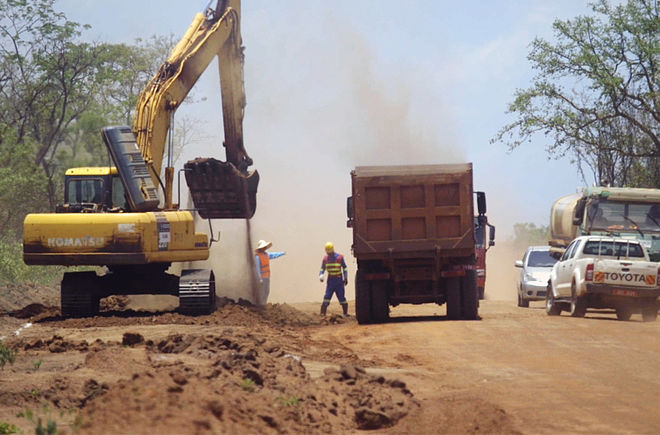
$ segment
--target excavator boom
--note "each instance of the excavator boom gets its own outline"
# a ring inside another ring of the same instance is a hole
[[[214,57],[218,59],[221,85],[226,161],[212,159],[195,159],[184,166],[186,178],[195,206],[202,218],[250,218],[256,209],[256,193],[259,177],[256,171],[249,172],[248,167],[253,163],[244,148],[242,126],[246,101],[244,89],[243,66],[244,59],[240,27],[240,0],[218,0],[215,9],[209,8],[203,13],[198,13],[184,36],[140,96],[133,128],[142,154],[156,184],[162,169],[166,139],[172,123],[172,116]],[[171,203],[173,172],[171,162],[167,165],[165,186],[166,206]]]

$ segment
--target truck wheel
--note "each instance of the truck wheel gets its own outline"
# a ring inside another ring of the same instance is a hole
[[[371,308],[372,320],[378,323],[383,323],[389,321],[389,304],[387,290],[387,281],[371,281]]]
[[[587,310],[586,303],[583,297],[578,297],[576,291],[575,286],[575,282],[572,283],[571,292],[570,315],[573,317],[584,317],[586,313],[586,308]]]
[[[628,304],[620,304],[620,305],[616,307],[616,315],[618,320],[622,321],[626,321],[630,320],[632,313],[632,307]]]
[[[355,279],[355,294],[356,300],[355,302],[356,318],[359,324],[367,324],[372,322],[371,315],[371,295],[369,283],[368,281],[364,279],[364,272],[358,268]]]
[[[484,300],[485,298],[485,291],[484,287],[480,287],[482,286],[478,287],[479,300]]]
[[[61,284],[61,314],[63,318],[72,317],[85,317],[98,314],[100,299],[96,293],[96,284],[97,276],[95,272],[90,271],[84,272],[65,272]]]
[[[461,313],[461,304],[460,285],[459,278],[456,277],[446,278],[446,292],[447,318],[450,320],[456,320],[460,319]]]
[[[463,319],[468,320],[479,320],[478,307],[479,302],[478,298],[477,279],[476,271],[472,270],[468,270],[465,276],[461,280],[462,287],[461,296],[461,310]]]
[[[521,288],[518,291],[518,307],[528,308],[529,306],[529,301],[523,297]]]
[[[546,293],[546,314],[552,316],[556,316],[560,315],[562,310],[560,305],[555,301],[554,296],[552,290],[552,286],[549,282]]]
[[[642,318],[644,322],[653,322],[657,320],[658,311],[658,307],[655,300],[652,300],[647,302],[643,303],[641,313],[642,311]]]

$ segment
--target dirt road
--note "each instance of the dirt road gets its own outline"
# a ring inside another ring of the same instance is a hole
[[[348,433],[370,428],[379,433],[660,433],[660,416],[655,412],[659,402],[660,323],[642,323],[637,315],[629,322],[617,322],[613,313],[590,311],[585,319],[547,317],[540,304],[525,309],[516,307],[514,302],[482,301],[480,322],[447,321],[443,306],[394,307],[392,323],[362,326],[337,316],[338,307],[331,305],[332,315],[322,321],[317,317],[318,304],[271,305],[264,311],[229,303],[210,316],[187,317],[171,312],[146,313],[122,311],[122,307],[112,307],[96,318],[60,320],[56,308],[36,307],[0,317],[0,336],[6,346],[18,350],[15,362],[0,369],[0,420],[27,432],[50,421],[65,432],[94,433],[179,433],[244,432],[275,433]]]
[[[431,433],[442,428],[445,421],[465,432],[477,431],[478,424],[498,432],[500,426],[489,420],[500,418],[500,423],[508,421],[513,429],[526,433],[660,433],[660,416],[656,411],[660,401],[660,375],[658,370],[660,354],[660,323],[642,323],[638,315],[629,322],[618,322],[613,312],[589,312],[584,319],[546,316],[542,304],[533,304],[530,309],[517,308],[513,302],[483,301],[481,310],[482,320],[477,322],[448,322],[442,317],[443,309],[426,306],[394,308],[395,322],[385,325],[372,325],[355,328],[345,325],[319,329],[311,336],[326,340],[336,340],[359,352],[362,357],[382,360],[383,366],[398,367],[400,376],[424,405],[392,431]],[[464,427],[451,419],[464,418]],[[469,412],[471,404],[475,404],[473,415]],[[485,422],[480,414],[485,411]]]

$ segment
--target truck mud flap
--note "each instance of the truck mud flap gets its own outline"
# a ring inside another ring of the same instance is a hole
[[[217,160],[213,158],[198,158],[187,162],[184,166],[185,177],[196,209],[201,217],[205,219],[250,218],[254,215],[256,208],[256,195],[259,179],[259,175],[256,170],[250,173],[242,173],[233,164]]]

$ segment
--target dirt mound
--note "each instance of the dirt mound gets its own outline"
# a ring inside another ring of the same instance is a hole
[[[8,344],[12,347],[22,349],[26,351],[33,350],[46,350],[46,349],[52,353],[60,353],[74,350],[81,351],[86,351],[89,349],[89,345],[86,340],[76,341],[68,340],[58,335],[54,335],[50,338],[45,340],[40,338],[32,339],[26,339],[20,338],[8,340]]]
[[[34,322],[46,323],[52,326],[74,328],[145,325],[174,324],[189,324],[248,326],[263,325],[282,327],[300,327],[342,322],[345,320],[338,316],[331,316],[324,318],[300,311],[287,304],[268,304],[263,308],[258,308],[245,301],[236,302],[226,298],[220,298],[215,312],[209,315],[197,316],[183,315],[173,311],[160,312],[138,311],[126,309],[127,301],[125,297],[119,296],[113,296],[102,300],[101,313],[95,317],[62,319],[58,308],[54,306],[47,307],[40,304],[30,304],[19,310],[13,311],[9,315],[20,318],[28,318]]]
[[[100,304],[100,311],[118,311],[126,309],[129,302],[128,296],[114,295],[101,299]]]
[[[374,429],[392,426],[418,404],[402,382],[368,374],[359,366],[343,366],[337,369],[327,369],[321,378],[311,379],[299,357],[286,352],[276,340],[228,330],[221,334],[195,335],[173,335],[154,343],[144,342],[152,368],[109,386],[107,392],[91,400],[81,409],[82,433],[96,433],[100,427],[115,433],[136,433],[136,427],[151,433],[297,433],[325,433],[363,429]],[[193,357],[202,359],[205,363],[193,365],[186,363]]]
[[[32,303],[18,310],[13,311],[9,313],[13,317],[21,319],[42,317],[43,313],[50,315],[55,315],[58,313],[51,307],[47,307],[42,304],[38,303]]]
[[[37,303],[46,306],[54,306],[59,305],[60,298],[58,286],[48,286],[31,283],[12,283],[6,284],[0,286],[0,313],[4,312],[8,313],[22,308],[29,304]]]

